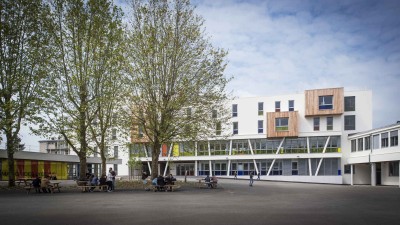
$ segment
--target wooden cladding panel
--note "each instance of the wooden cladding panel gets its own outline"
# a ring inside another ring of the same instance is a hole
[[[149,142],[149,138],[143,134],[143,137],[140,137],[139,134],[139,126],[137,125],[133,125],[131,131],[131,143],[145,143]]]
[[[296,111],[291,111],[289,112],[268,112],[267,115],[267,138],[288,137],[297,137],[298,135],[298,112]],[[276,131],[275,126],[276,128],[275,119],[277,118],[288,118],[288,130],[286,131]]]
[[[305,90],[305,116],[309,116],[330,115],[338,115],[343,114],[344,110],[344,89],[342,88],[331,88],[327,89]],[[326,109],[320,110],[319,107],[319,96],[333,96],[333,100],[332,101],[333,105],[333,109]]]

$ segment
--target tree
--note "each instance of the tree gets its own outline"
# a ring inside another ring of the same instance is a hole
[[[223,73],[226,66],[225,57],[227,53],[222,49],[214,48],[206,37],[203,27],[204,20],[194,13],[194,9],[189,0],[161,1],[151,0],[145,1],[133,0],[131,24],[132,29],[130,41],[133,67],[132,72],[132,117],[136,126],[142,129],[145,138],[150,146],[152,153],[152,177],[157,177],[159,153],[162,144],[170,144],[175,141],[191,141],[211,136],[216,133],[216,127],[227,122],[228,116],[225,106],[229,98],[226,92],[226,86],[230,79],[225,77]],[[219,113],[217,117],[212,116],[214,111]]]
[[[51,73],[52,84],[52,92],[48,98],[46,123],[41,128],[41,133],[54,133],[61,134],[67,143],[78,156],[80,160],[80,179],[84,179],[87,171],[87,155],[90,151],[89,145],[90,133],[89,127],[95,118],[100,113],[98,103],[104,101],[100,98],[106,98],[100,90],[103,85],[108,86],[107,79],[116,71],[116,63],[121,55],[114,56],[116,43],[120,41],[115,36],[120,36],[121,12],[110,0],[53,0],[52,5],[52,16],[55,26],[51,34],[54,41],[55,58]],[[113,31],[119,33],[114,36]]]
[[[21,126],[27,123],[36,123],[38,120],[38,112],[43,103],[43,97],[46,87],[47,66],[50,60],[48,32],[47,31],[50,21],[48,17],[49,13],[49,7],[40,0],[25,1],[21,0],[2,0],[0,4],[0,15],[1,19],[0,34],[0,55],[1,59],[0,66],[1,73],[0,82],[0,125],[1,133],[5,134],[7,151],[9,176],[8,181],[9,186],[15,186],[14,152],[18,150],[18,136]]]

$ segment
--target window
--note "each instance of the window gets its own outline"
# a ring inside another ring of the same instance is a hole
[[[374,135],[373,138],[373,149],[379,149],[380,148],[379,145],[380,147],[379,139],[379,135]]]
[[[365,143],[364,150],[370,150],[371,146],[371,138],[369,137],[365,137],[364,140],[364,145]]]
[[[390,134],[390,145],[391,147],[396,146],[398,146],[398,132],[397,130],[395,131],[391,131]]]
[[[363,151],[363,141],[364,139],[363,138],[359,138],[358,141],[358,145],[357,150],[359,151]]]
[[[397,176],[398,178],[399,174],[399,162],[397,161],[392,161],[394,162],[389,162],[389,176]]]
[[[138,127],[138,137],[141,138],[143,137],[143,127],[144,126],[140,125]]]
[[[313,123],[314,131],[319,131],[320,129],[320,118],[318,117],[314,117],[313,119]]]
[[[354,130],[356,129],[355,122],[355,115],[347,115],[349,116],[344,116],[344,130]]]
[[[292,161],[292,175],[298,175],[298,162],[296,161]]]
[[[345,97],[344,100],[344,111],[355,111],[355,96],[347,96],[349,97]]]
[[[263,133],[263,120],[258,120],[258,131],[259,135],[261,133]]]
[[[232,107],[232,117],[237,117],[238,115],[238,105],[237,104],[233,104]]]
[[[192,113],[192,109],[191,108],[187,108],[186,110],[187,118],[191,118]]]
[[[327,130],[333,130],[333,117],[327,117]]]
[[[275,101],[275,112],[280,112],[280,107],[281,109],[280,105],[280,101]]]
[[[216,135],[221,135],[221,122],[217,122],[216,125]]]
[[[233,134],[238,134],[238,122],[233,122]]]
[[[289,100],[289,104],[288,102],[289,106],[289,111],[294,111],[294,100]]]
[[[93,156],[96,157],[98,156],[98,151],[96,145],[93,149]]]
[[[288,129],[288,119],[290,118],[276,118],[275,121],[275,131],[287,131]]]
[[[387,133],[382,133],[381,136],[381,148],[384,148],[389,146],[388,143],[389,145],[388,141],[389,141],[388,137],[388,133],[386,132]]]
[[[356,152],[356,140],[351,140],[351,152]]]
[[[117,138],[116,133],[116,129],[112,129],[112,140],[116,140]]]
[[[118,158],[118,146],[114,146],[114,157],[117,158]]]
[[[329,96],[319,96],[319,108],[320,110],[333,109],[333,96],[331,95]]]
[[[216,119],[218,115],[217,112],[218,111],[214,109],[213,111],[212,109],[212,118]]]
[[[351,165],[344,165],[344,173],[346,174],[350,174],[351,172]],[[353,166],[353,174],[355,174],[355,169]]]
[[[264,106],[263,108],[264,105],[263,102],[258,102],[258,115],[262,116],[264,112],[263,111]]]

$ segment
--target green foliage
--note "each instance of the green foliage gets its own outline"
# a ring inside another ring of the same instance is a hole
[[[194,13],[194,8],[188,0],[165,1],[144,1],[132,0],[133,11],[131,21],[132,31],[130,37],[132,63],[133,69],[131,74],[132,88],[132,116],[135,122],[143,127],[144,133],[153,147],[153,174],[158,163],[161,143],[170,143],[178,141],[198,140],[215,133],[216,123],[226,124],[228,120],[228,109],[224,108],[228,99],[226,92],[226,86],[230,79],[224,76],[226,51],[212,46],[204,33],[203,19]],[[213,110],[217,110],[218,114],[217,118],[212,117]]]
[[[22,124],[29,123],[37,123],[41,117],[37,115],[44,102],[43,97],[46,92],[46,82],[48,65],[51,59],[51,54],[49,54],[49,45],[50,39],[48,35],[48,30],[50,23],[48,16],[49,12],[49,7],[40,0],[25,1],[21,0],[2,0],[0,3],[1,16],[0,37],[0,122],[0,134],[6,135],[9,170],[9,186],[14,186],[14,162],[13,155],[18,146],[18,135]]]

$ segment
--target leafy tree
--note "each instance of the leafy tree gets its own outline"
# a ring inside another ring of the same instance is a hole
[[[144,1],[132,0],[132,8],[130,49],[133,69],[131,74],[132,88],[132,117],[134,121],[134,128],[140,128],[144,135],[143,138],[132,137],[133,142],[147,141],[152,152],[152,178],[157,176],[160,148],[163,143],[170,144],[175,141],[191,141],[207,137],[216,133],[216,127],[218,123],[226,124],[227,120],[227,110],[224,106],[229,97],[226,93],[226,86],[230,79],[225,77],[223,73],[226,66],[225,57],[227,53],[223,50],[212,46],[206,36],[203,27],[204,20],[194,13],[194,9],[189,0],[162,1],[152,0]],[[218,112],[218,117],[212,116],[214,112]]]
[[[4,134],[6,138],[6,144],[8,159],[8,167],[9,173],[8,186],[15,186],[14,153],[18,148],[20,140],[18,136],[21,126],[27,123],[35,123],[38,119],[38,112],[43,103],[43,96],[46,86],[47,66],[50,61],[51,55],[49,49],[48,26],[50,25],[49,14],[49,6],[44,4],[42,0],[34,0],[30,1],[18,0],[2,0],[0,3],[0,15],[1,19],[0,34],[0,68],[1,72],[0,77],[0,133]]]
[[[55,24],[54,29],[51,34],[54,41],[55,58],[51,73],[52,85],[52,91],[48,98],[46,123],[41,128],[41,133],[54,133],[61,134],[68,144],[80,159],[80,179],[84,179],[87,168],[86,158],[89,153],[90,131],[89,127],[95,118],[99,116],[102,109],[98,104],[106,99],[105,93],[101,91],[103,85],[108,87],[108,80],[118,69],[116,65],[121,56],[120,54],[114,55],[119,49],[115,50],[121,30],[121,11],[108,0],[53,0],[52,5],[52,17]]]

